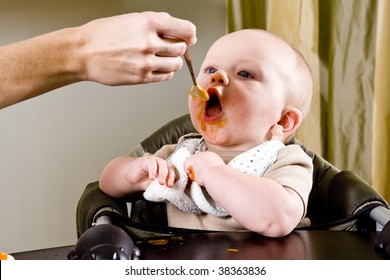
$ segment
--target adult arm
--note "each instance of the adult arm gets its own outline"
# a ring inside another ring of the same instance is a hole
[[[174,72],[181,69],[183,63],[181,57],[187,46],[196,43],[196,27],[188,21],[172,17],[166,13],[143,12],[122,15],[95,20],[78,27],[66,28],[23,41],[0,47],[0,109],[63,86],[82,81],[92,81],[111,86],[126,85],[164,81],[172,78]]]

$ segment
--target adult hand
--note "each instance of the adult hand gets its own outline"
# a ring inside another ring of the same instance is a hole
[[[144,83],[164,81],[172,78],[174,72],[180,69],[183,63],[181,57],[188,45],[194,44],[196,40],[196,28],[191,22],[173,17],[166,13],[143,12],[116,16],[95,20],[79,27],[67,28],[55,31],[23,41],[0,47],[0,109],[22,101],[45,93],[57,88],[81,81],[93,81],[107,85],[130,85]]]
[[[108,85],[125,85],[163,81],[171,79],[175,71],[181,69],[183,62],[181,57],[184,53],[188,45],[196,44],[196,27],[191,22],[173,17],[166,13],[144,12],[123,15],[95,20],[80,27],[79,37],[82,43],[81,53],[85,62],[85,79]]]

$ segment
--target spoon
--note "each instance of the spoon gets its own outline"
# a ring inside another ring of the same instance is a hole
[[[193,86],[189,89],[189,94],[194,97],[198,98],[202,100],[208,100],[209,98],[209,96],[206,90],[200,87],[197,82],[195,77],[192,65],[192,62],[190,56],[189,49],[188,47],[184,54],[184,57],[187,65],[193,82]]]

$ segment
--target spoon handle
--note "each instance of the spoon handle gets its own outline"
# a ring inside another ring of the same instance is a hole
[[[194,71],[192,65],[191,56],[190,58],[189,48],[187,48],[184,54],[184,58],[186,62],[188,68],[194,85],[197,85],[197,82],[195,78]]]

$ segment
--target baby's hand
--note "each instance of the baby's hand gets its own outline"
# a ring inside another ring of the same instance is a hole
[[[148,176],[150,180],[158,179],[159,184],[169,186],[167,187],[172,187],[174,183],[177,179],[177,173],[176,169],[165,160],[158,157],[152,156],[145,156],[141,163],[141,166],[144,171],[148,173]]]
[[[204,175],[207,171],[216,166],[225,165],[221,157],[216,154],[212,152],[207,151],[205,152],[201,152],[190,156],[185,162],[184,167],[191,181],[196,181],[200,185],[204,186]]]

